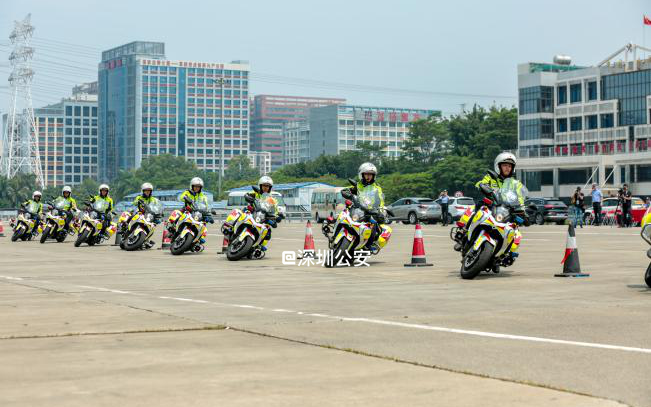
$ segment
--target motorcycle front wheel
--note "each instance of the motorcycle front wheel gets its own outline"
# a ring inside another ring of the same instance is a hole
[[[12,242],[16,242],[22,236],[23,232],[23,228],[19,228],[17,229],[16,229],[12,236],[11,240]]]
[[[130,235],[121,245],[122,248],[127,251],[134,251],[140,249],[143,245],[145,241],[146,237],[144,233],[140,233],[137,235]],[[123,248],[122,246],[123,243]]]
[[[240,259],[249,254],[249,253],[254,242],[250,236],[248,236],[243,240],[235,239],[229,243],[226,254],[228,260],[235,261]]]
[[[40,238],[40,242],[41,244],[45,243],[48,237],[49,237],[50,231],[51,230],[50,226],[47,226],[43,231],[43,232]]]
[[[647,285],[647,286],[651,287],[651,263],[650,263],[646,270],[644,278]]]
[[[469,250],[467,254],[463,258],[460,274],[463,279],[473,279],[483,271],[486,269],[492,256],[492,250],[488,247],[490,243],[484,242],[479,248],[478,250]]]
[[[181,255],[191,247],[194,236],[190,232],[184,235],[186,236],[176,238],[172,243],[170,250],[173,255]]]
[[[89,231],[89,229],[84,229],[84,230],[77,238],[74,244],[75,247],[79,247],[88,237]]]
[[[352,260],[352,256],[348,255],[350,247],[352,242],[345,238],[342,238],[337,244],[333,250],[328,255],[332,254],[332,259],[327,259],[325,262],[325,267],[330,268],[335,267],[341,261],[344,256],[348,256],[349,260]]]

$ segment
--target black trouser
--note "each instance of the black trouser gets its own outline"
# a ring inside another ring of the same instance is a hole
[[[443,226],[447,226],[449,222],[449,216],[450,218],[449,209],[449,204],[447,203],[441,203],[442,219]]]
[[[602,210],[601,206],[601,202],[594,202],[592,203],[593,207],[594,217],[595,221],[595,225],[600,225],[601,221],[601,210]]]
[[[630,205],[623,205],[622,208],[622,225],[627,227],[631,226],[631,221],[630,217],[631,217],[630,209]]]

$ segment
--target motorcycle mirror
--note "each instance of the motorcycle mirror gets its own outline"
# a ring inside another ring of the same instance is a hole
[[[254,185],[253,187],[252,185],[252,189],[257,193],[260,193],[260,189],[259,187]]]
[[[211,214],[213,215],[217,215],[217,211],[213,209],[212,211],[211,209]]]
[[[349,178],[350,179],[347,179],[349,183],[353,186],[356,186],[357,185],[356,181],[353,180]]]
[[[246,194],[245,197],[245,201],[250,203],[255,201],[255,198],[253,196]]]
[[[392,217],[396,216],[395,215],[391,210],[387,209],[386,210],[387,214]]]
[[[537,206],[533,204],[531,204],[528,206],[528,210],[529,209],[533,211],[536,211],[537,210]]]
[[[341,195],[345,198],[349,199],[352,198],[353,195],[350,189],[344,189],[341,191]]]
[[[497,179],[499,178],[498,174],[494,171],[489,169],[490,170],[487,170],[488,175],[490,175],[493,179]]]

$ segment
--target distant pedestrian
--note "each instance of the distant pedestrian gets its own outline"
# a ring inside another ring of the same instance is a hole
[[[620,227],[631,227],[631,213],[632,195],[629,189],[627,184],[624,184],[622,189],[619,190],[619,202],[621,206],[622,210],[622,214],[620,223]]]
[[[449,198],[447,190],[443,190],[440,194],[440,198],[439,196],[440,201],[442,216],[442,224],[444,227],[448,225],[449,221]]]
[[[583,217],[584,199],[584,195],[581,190],[581,187],[577,187],[575,192],[571,198],[571,204],[574,211],[574,227],[576,227],[578,223],[582,229],[583,227]]]
[[[601,191],[597,184],[593,182],[592,187],[592,191],[591,193],[593,210],[594,214],[594,224],[597,226],[601,224],[601,204],[603,196]]]

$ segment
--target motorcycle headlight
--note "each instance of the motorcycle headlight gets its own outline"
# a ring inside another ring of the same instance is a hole
[[[259,215],[256,215],[255,220],[256,223],[260,223],[262,219],[261,220],[261,215],[257,214]]]
[[[643,229],[641,231],[641,236],[647,243],[651,245],[651,224],[647,224],[649,225],[645,225]]]
[[[503,207],[497,207],[496,212],[495,219],[499,222],[504,222],[508,219],[509,215],[509,210]]]
[[[91,212],[90,217],[92,219],[97,219],[97,213],[95,212]]]
[[[59,215],[59,211],[55,209],[52,211],[52,215],[54,216],[58,216]]]
[[[145,220],[149,222],[153,222],[154,218],[153,214],[148,213],[148,214],[145,215]]]
[[[197,211],[193,214],[193,217],[198,221],[202,219],[202,215],[201,212]]]
[[[362,219],[364,215],[364,213],[360,208],[359,210],[358,208],[353,210],[351,216],[353,220],[354,221],[356,222]]]
[[[25,213],[24,216],[25,219],[29,219],[31,218],[31,214],[27,213]]]

